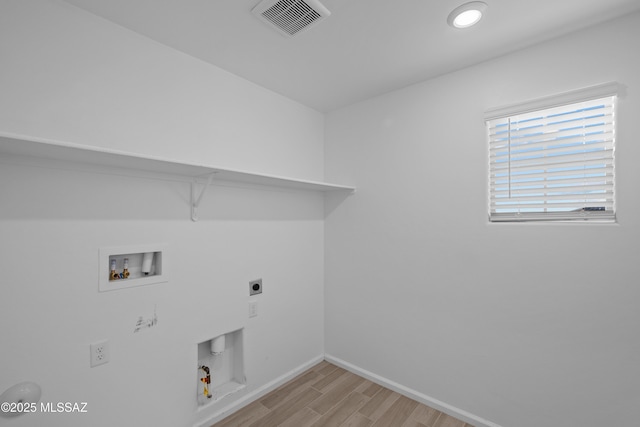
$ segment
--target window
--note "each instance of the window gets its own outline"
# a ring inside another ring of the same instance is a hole
[[[589,220],[593,219],[614,221],[615,217],[614,166],[615,138],[615,115],[617,84],[606,84],[518,105],[489,111],[485,116],[489,143],[489,221]]]

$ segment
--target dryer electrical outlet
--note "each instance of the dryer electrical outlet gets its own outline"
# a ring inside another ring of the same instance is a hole
[[[259,294],[263,293],[262,292],[262,278],[251,281],[249,284],[250,288],[250,291],[249,295],[251,296]]]

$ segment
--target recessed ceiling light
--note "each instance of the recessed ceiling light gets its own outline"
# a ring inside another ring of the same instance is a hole
[[[474,1],[462,5],[453,10],[448,16],[447,21],[450,26],[457,28],[466,28],[472,26],[480,21],[487,6],[486,2]]]

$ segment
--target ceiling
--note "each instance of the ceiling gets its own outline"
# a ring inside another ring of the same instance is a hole
[[[261,0],[65,0],[65,1],[180,51],[210,63],[319,111],[325,112],[477,63],[601,22],[639,10],[640,0],[484,0],[489,6],[483,19],[477,26],[461,30],[447,26],[447,15],[456,7],[469,0],[320,0],[331,13],[330,17],[291,38],[279,34],[254,16],[250,11]]]

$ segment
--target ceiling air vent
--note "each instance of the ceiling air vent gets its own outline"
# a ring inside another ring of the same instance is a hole
[[[330,11],[325,8],[318,0],[264,0],[251,10],[258,17],[269,25],[275,27],[275,29],[286,36],[291,37],[316,24],[330,15]]]

